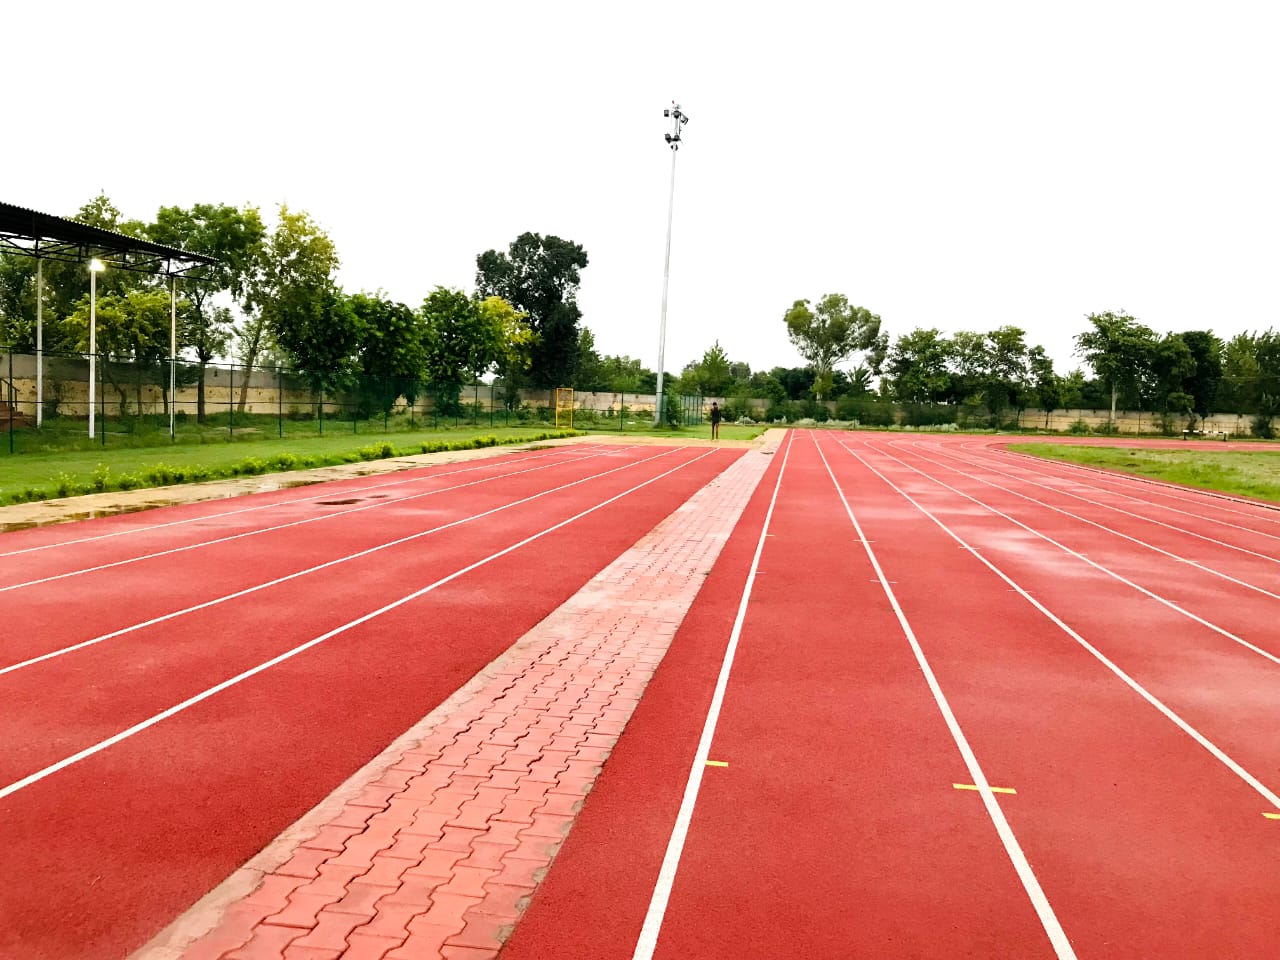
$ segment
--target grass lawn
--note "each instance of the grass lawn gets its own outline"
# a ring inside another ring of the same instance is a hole
[[[1041,457],[1100,467],[1200,488],[1280,503],[1280,450],[1264,449],[1244,451],[1208,451],[1192,449],[1183,450],[1077,446],[1034,443],[1010,445],[1009,449]]]
[[[21,454],[0,453],[0,504],[23,502],[112,490],[145,488],[171,484],[278,472],[439,451],[527,442],[554,436],[570,436],[574,433],[539,422],[518,426],[441,426],[435,430],[420,421],[419,430],[377,431],[377,423],[359,425],[360,432],[353,434],[348,420],[345,432],[337,422],[321,436],[314,434],[279,437],[264,429],[244,428],[228,443],[225,428],[202,435],[202,439],[173,442],[165,431],[131,432],[127,445],[110,441],[108,446],[78,444],[78,449],[56,449],[60,437],[47,435],[41,450],[41,433],[26,430]],[[625,430],[579,429],[578,433],[615,433],[620,436],[663,436],[675,438],[709,438],[710,426],[692,427],[677,431],[656,430],[646,427]],[[750,440],[766,427],[721,425],[722,439]],[[7,450],[7,442],[0,442],[0,451]]]

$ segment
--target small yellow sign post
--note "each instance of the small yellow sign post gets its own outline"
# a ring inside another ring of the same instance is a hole
[[[557,429],[561,427],[561,416],[563,411],[567,419],[568,426],[571,430],[573,426],[574,398],[574,390],[570,388],[555,388],[555,421]]]

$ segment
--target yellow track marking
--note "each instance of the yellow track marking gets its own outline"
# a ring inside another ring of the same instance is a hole
[[[991,786],[989,788],[993,793],[1016,794],[1016,789],[1012,788]],[[956,783],[952,786],[958,790],[973,790],[975,791],[979,789],[978,785],[968,784],[962,784]],[[1280,818],[1279,814],[1276,818]]]
[[[1280,813],[1264,812],[1263,815],[1265,818],[1273,820],[1280,820]]]
[[[721,767],[727,767],[730,765],[725,761],[707,760],[705,762],[706,766]]]

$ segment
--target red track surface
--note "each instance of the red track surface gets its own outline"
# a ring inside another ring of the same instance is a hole
[[[1257,505],[1010,454],[992,440],[823,432],[791,434],[728,542],[502,958],[781,957],[1255,958],[1274,955],[1280,896],[1274,853],[1280,822],[1280,730],[1273,718],[1280,672],[1280,513]],[[558,453],[328,486],[321,497],[281,494],[0,537],[0,595],[17,614],[0,662],[0,870],[0,956],[120,958],[235,868],[728,464],[732,454],[650,450]],[[124,741],[5,796],[8,785],[242,671],[402,598],[681,463],[677,472],[214,695]],[[615,468],[619,471],[11,671],[8,666]],[[649,907],[711,708],[713,738],[692,813],[663,912]],[[128,558],[345,510],[357,512],[132,562]],[[191,522],[43,550],[41,545],[191,518]],[[714,693],[727,649],[734,654],[722,700]],[[640,940],[648,911],[657,946]]]
[[[494,459],[473,465],[329,484],[321,494],[280,493],[6,535],[0,541],[0,581],[8,614],[0,672],[0,873],[0,957],[112,959],[125,956],[252,855],[577,589],[579,585],[725,468],[737,451],[598,448]],[[329,638],[104,748],[102,742],[326,633]],[[396,603],[371,620],[351,622]]]
[[[1274,955],[1280,899],[1275,854],[1279,742],[1273,711],[1280,680],[1278,513],[1251,505],[1019,457],[968,439],[819,433],[796,435],[782,477],[709,757],[730,765],[706,768],[654,957],[973,957],[1248,958]],[[772,488],[772,475],[761,487],[623,735],[541,890],[502,955],[504,960],[553,956],[632,957],[659,873]],[[988,783],[1017,791],[992,795],[1043,894],[1040,916],[977,791],[954,789],[974,782],[889,602],[891,591]],[[837,493],[838,483],[889,584],[886,590]]]

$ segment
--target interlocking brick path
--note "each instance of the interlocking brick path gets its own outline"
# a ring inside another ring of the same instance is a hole
[[[444,718],[401,751],[331,817],[290,850],[249,895],[217,910],[217,922],[193,921],[208,932],[191,941],[192,920],[181,921],[135,958],[190,960],[373,960],[479,960],[496,957],[545,873],[665,651],[769,463],[778,441],[769,438],[762,449],[746,453],[588,583],[471,683]]]

